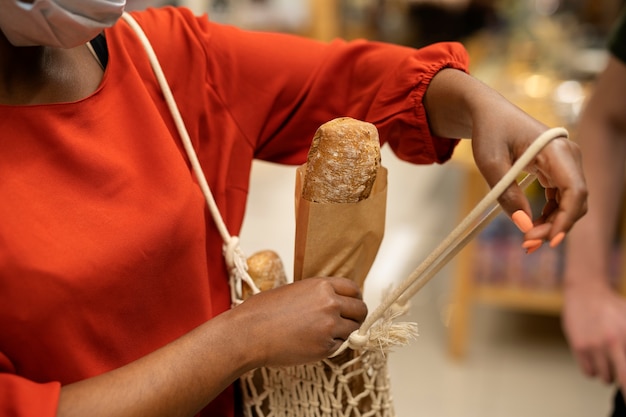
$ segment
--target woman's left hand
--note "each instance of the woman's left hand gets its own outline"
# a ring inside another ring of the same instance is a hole
[[[546,126],[523,111],[494,90],[470,75],[454,69],[444,69],[433,77],[423,100],[432,134],[442,137],[452,137],[471,138],[475,163],[490,187],[494,186],[506,173],[540,134],[548,130]],[[580,149],[577,144],[565,138],[557,138],[547,145],[527,167],[526,171],[535,175],[545,189],[546,201],[541,215],[535,222],[524,227],[525,239],[538,242],[549,241],[555,245],[559,243],[571,228],[587,211],[587,188],[583,173]],[[532,219],[532,214],[529,201],[519,186],[514,183],[497,200],[509,217],[520,210]]]

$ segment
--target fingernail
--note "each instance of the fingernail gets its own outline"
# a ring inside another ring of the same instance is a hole
[[[536,245],[536,246],[529,248],[526,250],[526,254],[531,254],[537,250],[542,246],[540,245]]]
[[[565,236],[565,232],[561,232],[554,236],[550,242],[550,247],[553,248],[554,248],[560,244],[563,240]]]
[[[511,218],[515,225],[524,233],[525,233],[532,229],[533,225],[532,221],[528,215],[522,210],[518,210],[512,214]]]
[[[542,245],[543,241],[540,239],[528,239],[530,240],[525,240],[522,245],[523,248],[528,249],[529,249],[536,246],[538,247]]]

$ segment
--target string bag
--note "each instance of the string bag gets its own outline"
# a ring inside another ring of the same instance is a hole
[[[414,270],[411,274],[385,294],[381,302],[362,324],[331,357],[312,363],[286,367],[262,367],[249,372],[240,378],[243,400],[242,408],[246,417],[395,417],[388,368],[388,357],[393,348],[405,345],[417,336],[417,324],[410,322],[398,322],[397,318],[407,311],[410,299],[422,288],[465,246],[492,220],[503,210],[496,200],[520,175],[542,149],[553,139],[569,136],[566,129],[559,127],[547,130],[536,139],[501,179],[472,210]],[[246,285],[254,295],[260,291],[248,273],[246,257],[239,245],[239,237],[230,235],[214,200],[177,106],[152,46],[140,26],[130,14],[124,13],[122,18],[135,32],[143,45],[176,125],[188,158],[216,225],[224,241],[223,254],[229,273],[232,306],[243,303],[242,291]],[[524,189],[537,178],[529,173],[518,184]]]

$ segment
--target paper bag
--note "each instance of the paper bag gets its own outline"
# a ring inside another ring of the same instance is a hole
[[[338,276],[351,279],[362,287],[365,279],[374,261],[384,234],[387,185],[387,170],[383,167],[379,168],[370,196],[366,199],[356,203],[315,203],[302,198],[302,189],[306,168],[306,164],[296,170],[296,220],[294,270],[294,281],[317,276]]]

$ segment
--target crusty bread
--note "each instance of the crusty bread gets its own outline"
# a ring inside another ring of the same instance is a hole
[[[370,194],[380,163],[380,146],[378,132],[373,124],[346,117],[331,120],[319,127],[314,137],[308,156],[306,171],[303,183],[302,197],[306,200],[318,203],[353,203],[366,199]]]
[[[270,250],[265,250],[254,253],[247,259],[248,273],[258,288],[263,291],[275,288],[280,286],[286,284],[287,280],[283,264],[278,254]],[[243,293],[243,300],[252,295],[252,292],[248,286],[244,284]]]

